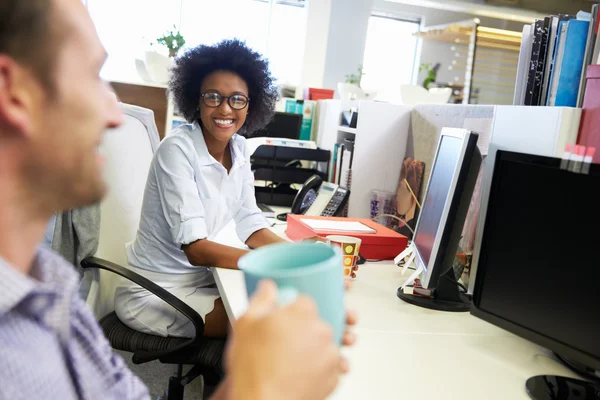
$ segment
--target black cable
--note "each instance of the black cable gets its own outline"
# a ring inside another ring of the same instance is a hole
[[[448,273],[443,274],[444,279],[446,279],[464,290],[464,294],[468,294],[468,289],[461,283],[456,280],[451,279],[447,274]]]

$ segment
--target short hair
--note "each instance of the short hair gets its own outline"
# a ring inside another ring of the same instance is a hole
[[[0,54],[6,54],[20,63],[29,66],[44,85],[50,87],[53,68],[53,54],[56,46],[52,19],[54,17],[52,0],[0,0]]]
[[[278,99],[278,93],[269,70],[268,62],[258,53],[252,50],[243,42],[237,39],[222,41],[212,46],[201,45],[189,50],[177,59],[169,83],[169,89],[172,94],[176,108],[189,123],[199,120],[200,116],[199,110],[201,86],[205,78],[212,73],[218,71],[228,71],[237,74],[246,82],[249,91],[248,95],[250,99],[248,114],[244,125],[238,133],[249,136],[267,125],[273,117],[276,103]]]

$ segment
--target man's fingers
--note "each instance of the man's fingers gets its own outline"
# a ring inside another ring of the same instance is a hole
[[[349,371],[349,363],[345,357],[340,357],[340,370],[343,374],[347,374]]]
[[[352,311],[347,311],[346,318],[346,324],[349,325],[355,325],[357,322],[358,318],[356,312]]]
[[[259,282],[257,290],[252,297],[247,311],[245,315],[252,317],[259,318],[265,315],[277,307],[277,285],[272,281],[268,280],[264,280]]]
[[[343,334],[342,343],[345,346],[351,346],[355,344],[356,340],[356,336],[353,332],[347,331]]]

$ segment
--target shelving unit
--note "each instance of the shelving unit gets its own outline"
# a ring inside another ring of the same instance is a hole
[[[338,131],[348,133],[355,134],[357,133],[357,129],[356,128],[352,128],[345,126],[339,126],[338,129]]]
[[[255,186],[255,193],[257,202],[275,206],[290,207],[297,193],[293,185],[302,184],[313,175],[319,175],[322,179],[327,180],[331,155],[330,150],[300,148],[268,145],[260,145],[251,156],[252,169],[256,180],[265,182],[267,186]],[[296,164],[302,161],[308,161],[314,164],[314,168],[303,168]]]
[[[396,191],[403,160],[406,155],[411,122],[412,107],[366,100],[362,101],[324,100],[318,102],[318,110],[317,141],[319,148],[332,151],[332,167],[329,174],[332,181],[350,189],[351,193],[348,205],[348,217],[366,218],[370,217],[370,190]],[[341,125],[342,113],[351,109],[358,111],[357,129]],[[342,142],[347,153],[340,160],[339,147]]]
[[[415,34],[418,38],[446,43],[450,45],[455,57],[452,63],[448,68],[464,76],[463,82],[455,82],[449,87],[454,87],[455,91],[463,93],[456,99],[463,104],[512,104],[518,59],[522,34],[518,32],[491,28],[480,26],[480,19],[471,19],[450,24],[430,27]]]

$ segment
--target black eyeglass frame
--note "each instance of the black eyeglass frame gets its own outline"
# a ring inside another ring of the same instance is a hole
[[[228,104],[232,109],[237,110],[242,110],[249,106],[250,100],[250,98],[242,94],[235,94],[231,96],[224,96],[217,92],[212,91],[210,92],[201,93],[200,95],[203,100],[203,102],[207,107],[212,108],[217,108],[221,106],[226,99],[228,103]],[[215,94],[219,96],[220,96],[221,100],[216,106],[207,104],[207,103],[204,96],[208,94]],[[236,96],[240,96],[246,99],[246,104],[241,108],[237,108],[233,106],[230,99]]]

